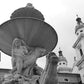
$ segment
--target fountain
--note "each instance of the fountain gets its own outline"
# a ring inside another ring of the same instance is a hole
[[[44,71],[43,69],[36,64],[36,60],[41,57],[44,56],[45,56],[50,52],[56,47],[58,41],[58,37],[56,32],[53,27],[44,21],[44,17],[41,12],[34,8],[34,6],[30,3],[28,3],[26,7],[23,7],[16,10],[11,14],[10,20],[7,21],[0,25],[0,47],[1,51],[8,55],[12,57],[12,65],[13,69],[11,70],[10,74],[8,74],[5,78],[4,76],[4,80],[2,84],[37,84],[41,83],[38,81],[41,80],[41,77]],[[46,84],[45,82],[44,84]],[[53,82],[52,84],[54,84]]]

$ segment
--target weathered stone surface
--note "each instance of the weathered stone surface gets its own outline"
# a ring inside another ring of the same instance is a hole
[[[15,38],[12,45],[12,64],[13,68],[11,72],[11,74],[8,74],[4,76],[4,79],[3,84],[9,84],[13,83],[18,84],[28,84],[26,83],[31,84],[36,84],[37,80],[39,80],[39,78],[43,70],[39,67],[37,66],[36,61],[39,57],[45,55],[46,50],[43,48],[33,48],[29,51],[30,50],[26,50],[28,49],[24,41],[20,39],[16,38]]]
[[[47,64],[46,68],[41,76],[39,81],[40,83],[41,84],[58,84],[58,79],[57,68],[57,64],[59,60],[58,59],[58,58],[55,53],[51,52],[48,56],[47,54],[47,62],[46,66]]]

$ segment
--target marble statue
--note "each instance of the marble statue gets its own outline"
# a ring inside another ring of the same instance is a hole
[[[16,73],[21,73],[23,66],[23,60],[24,62],[23,58],[26,56],[24,55],[28,53],[28,51],[26,45],[24,41],[17,38],[15,38],[12,44],[12,64],[13,70],[11,71],[14,71],[15,70],[18,72]],[[16,70],[16,69],[17,69],[17,70]]]
[[[13,77],[14,78],[10,81],[9,77],[11,76],[6,77],[9,79],[7,81],[4,81],[3,84],[6,84],[8,81],[9,80],[9,83],[13,82],[11,81],[16,81],[16,79],[19,83],[20,84],[36,84],[36,83],[43,71],[43,69],[39,67],[36,63],[36,60],[40,57],[45,55],[46,53],[46,49],[38,47],[33,48],[35,47],[28,47],[24,41],[20,39],[16,38],[13,40],[12,47],[12,57],[11,62],[12,60],[12,65],[13,69],[12,69],[11,73]],[[5,77],[4,79],[6,79]]]
[[[38,47],[35,48],[31,47],[33,48],[28,47],[24,41],[20,39],[16,38],[15,38],[12,45],[12,64],[13,68],[11,72],[11,74],[10,74],[5,77],[4,76],[4,80],[2,84],[58,84],[57,69],[58,58],[54,52],[51,52],[47,54],[46,59],[46,66],[44,70],[36,64],[36,60],[40,57],[45,55],[46,53],[46,49]]]
[[[40,47],[35,48],[31,48],[29,51],[29,49],[26,45],[25,42],[19,39],[15,38],[13,42],[12,49],[12,60],[13,72],[15,70],[18,72],[16,73],[21,73],[21,70],[24,68],[28,68],[27,70],[27,73],[24,74],[26,74],[30,71],[28,69],[31,69],[29,67],[31,66],[31,68],[35,66],[36,68],[36,62],[37,58],[41,57],[41,56],[45,55],[46,50],[43,48],[38,48]]]
[[[35,48],[32,50],[31,51],[28,56],[27,55],[24,59],[24,68],[27,67],[28,67],[27,71],[26,74],[30,71],[28,71],[28,69],[31,70],[29,69],[33,66],[34,67],[36,67],[36,60],[40,57],[44,55],[45,55],[46,50],[42,48]],[[30,74],[31,73],[29,73],[29,74]]]

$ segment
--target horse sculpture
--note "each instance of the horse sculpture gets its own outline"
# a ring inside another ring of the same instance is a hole
[[[46,56],[47,59],[46,68],[40,78],[39,83],[40,84],[58,84],[58,81],[57,70],[58,58],[54,52],[52,52]]]

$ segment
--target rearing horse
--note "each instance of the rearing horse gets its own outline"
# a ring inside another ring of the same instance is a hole
[[[47,64],[46,68],[43,73],[41,77],[40,78],[39,82],[41,83],[39,84],[58,84],[58,81],[57,70],[58,58],[54,52],[50,52],[52,53],[48,54],[47,58],[46,56],[47,60],[47,62],[46,66]]]

